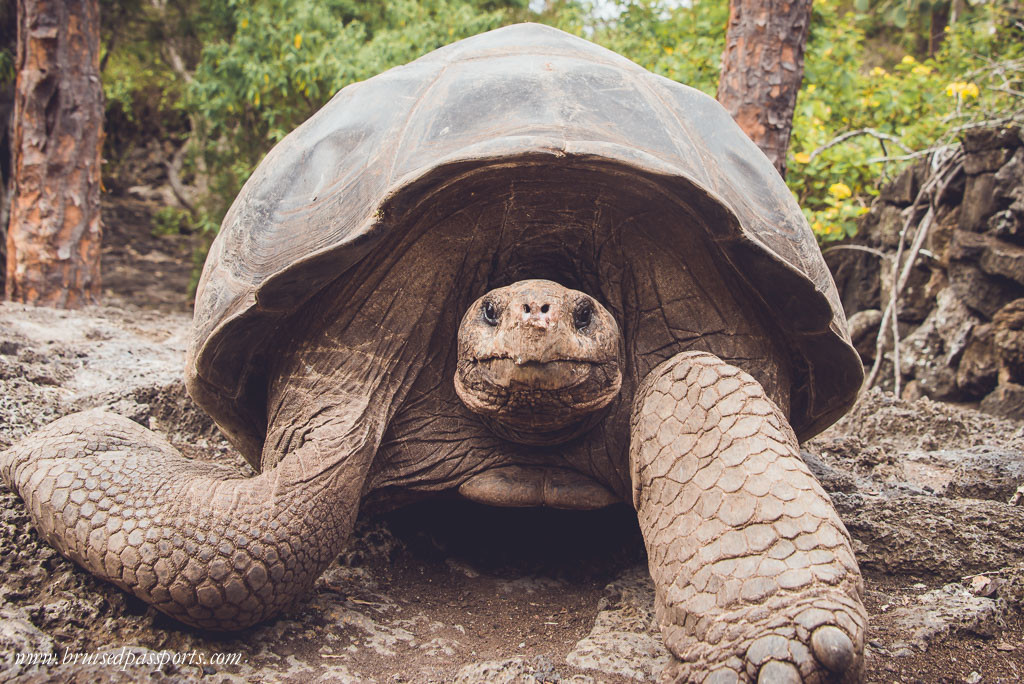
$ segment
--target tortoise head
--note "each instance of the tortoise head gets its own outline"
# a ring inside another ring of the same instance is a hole
[[[612,314],[589,295],[546,280],[524,280],[489,292],[472,304],[462,320],[458,335],[458,363],[454,386],[465,406],[483,417],[499,435],[522,443],[547,444],[568,440],[592,426],[602,410],[618,395],[622,380],[621,336]]]

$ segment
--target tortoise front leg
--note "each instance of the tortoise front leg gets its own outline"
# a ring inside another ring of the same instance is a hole
[[[182,622],[213,630],[241,629],[266,619],[306,592],[349,537],[358,508],[359,494],[375,445],[353,443],[353,432],[325,426],[313,431],[302,446],[286,456],[276,468],[249,479],[225,468],[186,459],[163,438],[120,416],[96,410],[68,416],[47,426],[0,455],[0,475],[24,500],[39,534],[65,556]]]
[[[633,410],[630,462],[635,504],[649,556],[649,567],[656,586],[656,609],[666,645],[677,659],[662,676],[673,682],[788,682],[857,681],[861,672],[866,616],[861,600],[862,582],[846,530],[828,498],[800,458],[796,437],[781,413],[751,376],[708,353],[682,352],[653,370],[640,387]]]

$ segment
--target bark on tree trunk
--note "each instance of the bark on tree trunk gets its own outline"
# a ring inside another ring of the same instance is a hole
[[[14,191],[7,240],[6,293],[10,300],[63,307],[74,307],[98,301],[100,293],[100,169],[102,137],[103,97],[99,75],[99,47],[100,25],[98,0],[18,0],[18,33],[17,78],[12,146]]]
[[[786,169],[786,156],[792,125],[792,117],[804,69],[804,51],[808,33],[812,4],[812,0],[731,0],[727,41],[717,94],[717,98],[747,134],[764,152],[784,177]]]

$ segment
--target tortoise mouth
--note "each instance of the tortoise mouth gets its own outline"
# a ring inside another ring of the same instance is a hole
[[[544,361],[534,360],[514,359],[508,356],[496,356],[477,360],[476,364],[483,380],[496,387],[505,387],[509,393],[526,392],[567,390],[581,385],[587,381],[597,364],[583,360],[558,359]]]
[[[603,415],[599,410],[608,406],[618,396],[622,380],[618,362],[596,362],[576,360],[525,361],[504,357],[495,357],[488,359],[460,361],[455,384],[456,392],[467,408],[486,419],[493,432],[506,439],[524,444],[552,444],[564,442],[586,431]]]

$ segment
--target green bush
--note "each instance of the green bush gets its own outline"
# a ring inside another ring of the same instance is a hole
[[[1023,100],[1000,87],[1019,90],[1024,71],[1024,35],[1018,22],[1022,14],[1005,5],[983,5],[948,29],[942,45],[933,57],[920,61],[908,54],[889,66],[862,67],[870,48],[865,29],[872,18],[840,9],[843,2],[815,2],[806,59],[805,76],[795,112],[786,178],[820,241],[831,241],[854,234],[856,217],[864,212],[881,179],[891,177],[914,158],[913,153],[938,145],[953,144],[965,125],[986,120],[999,122],[1016,112],[1019,117]],[[823,149],[839,137],[866,129],[873,130]]]
[[[365,2],[350,0],[219,0],[219,13],[229,28],[224,38],[206,43],[188,94],[188,105],[200,124],[201,156],[209,172],[210,196],[200,212],[200,229],[212,236],[234,196],[270,147],[321,107],[340,88],[416,58],[443,45],[514,21],[514,10],[524,10],[523,3],[476,3],[465,0],[408,0]]]
[[[549,3],[541,14],[528,11],[526,0],[408,0],[361,2],[354,0],[201,0],[203,49],[183,103],[196,126],[195,168],[204,168],[210,191],[198,214],[199,229],[212,237],[230,201],[271,146],[319,108],[341,87],[411,60],[444,44],[516,21],[532,18],[589,38],[628,57],[652,71],[715,95],[728,18],[726,0],[694,0],[690,5],[646,0],[619,3],[617,14],[597,19],[593,5],[563,0]],[[794,116],[787,181],[821,242],[851,235],[877,188],[878,178],[893,175],[920,150],[954,141],[961,128],[972,122],[1020,113],[1024,51],[1020,0],[977,4],[948,30],[937,54],[918,62],[897,43],[878,44],[883,15],[856,14],[845,0],[817,0],[814,4],[804,80]],[[109,88],[109,98],[128,101],[116,86]],[[138,82],[147,83],[142,70]]]

